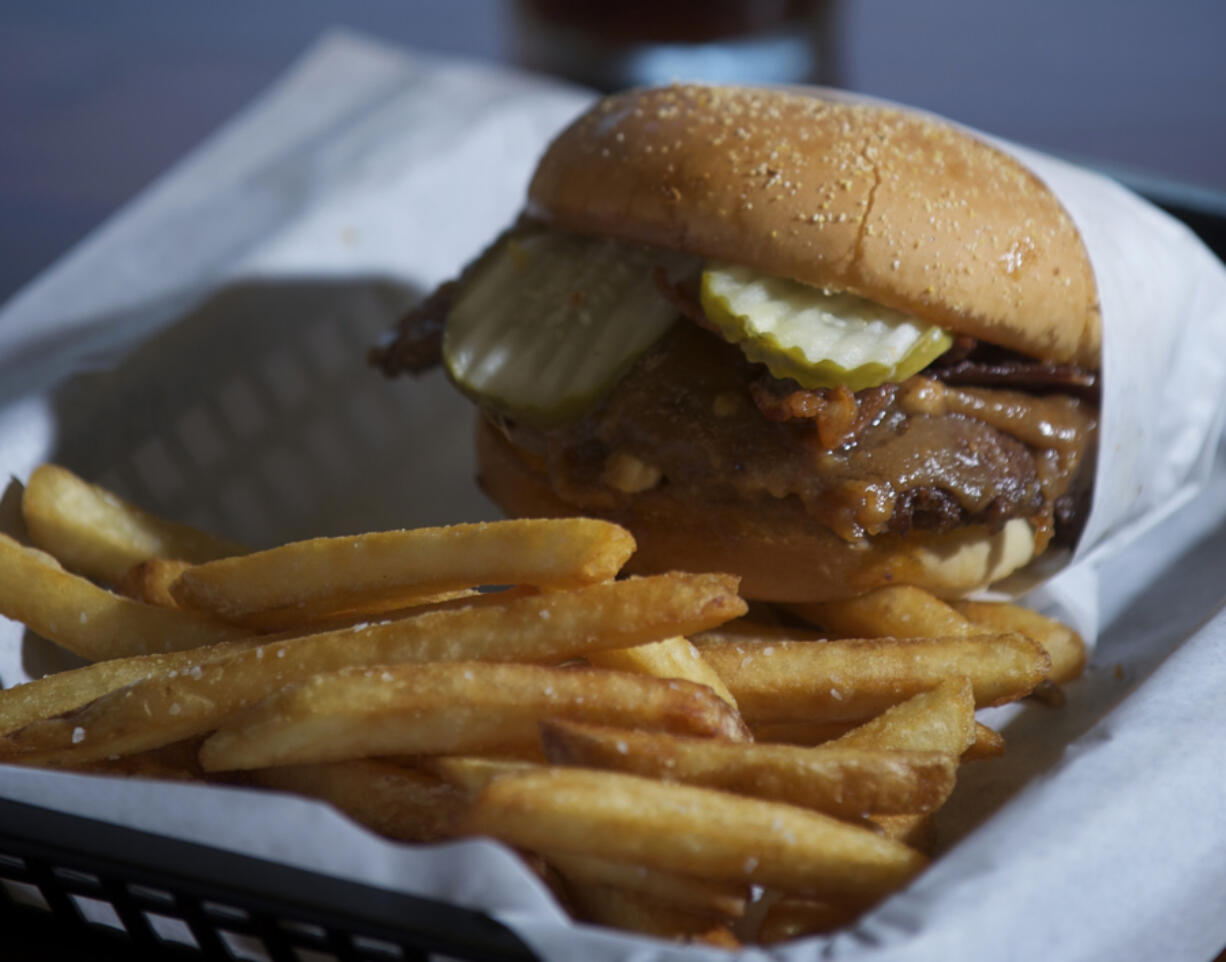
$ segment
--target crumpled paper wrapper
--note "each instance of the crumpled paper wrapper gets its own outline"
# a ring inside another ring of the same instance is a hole
[[[363,370],[364,350],[407,304],[453,273],[517,213],[530,172],[544,143],[591,100],[585,92],[519,74],[410,54],[345,33],[326,36],[281,82],[0,311],[0,467],[18,477],[53,458],[156,509],[257,544],[313,534],[494,517],[471,483],[467,408],[439,377],[387,385]],[[967,767],[942,820],[941,857],[913,885],[837,936],[741,953],[745,959],[1208,958],[1226,942],[1226,869],[1216,854],[1226,845],[1226,816],[1214,774],[1226,769],[1226,742],[1216,735],[1225,686],[1226,459],[1218,456],[1226,382],[1226,271],[1182,226],[1102,177],[1004,144],[1056,190],[1084,234],[1095,265],[1105,322],[1103,427],[1093,511],[1072,565],[1031,597],[1099,639],[1095,661],[1060,712],[1032,705],[986,716],[1010,741],[1006,758]],[[507,923],[544,958],[727,958],[726,952],[679,947],[569,923],[532,876],[501,846],[476,840],[425,849],[387,844],[312,801],[230,789],[117,780],[5,768],[0,795],[480,909]],[[65,665],[62,655],[0,624],[0,679],[7,686]]]

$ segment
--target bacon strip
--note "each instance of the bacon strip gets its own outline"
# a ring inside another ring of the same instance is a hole
[[[440,364],[443,329],[457,289],[456,282],[450,281],[441,285],[424,300],[407,312],[398,323],[397,334],[387,346],[371,348],[368,361],[390,378],[402,373],[420,374]]]

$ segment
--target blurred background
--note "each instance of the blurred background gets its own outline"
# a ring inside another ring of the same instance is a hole
[[[814,79],[924,107],[994,133],[1138,177],[1174,181],[1196,203],[1221,205],[1226,186],[1226,5],[1217,0],[1037,0],[1019,5],[966,0],[621,0],[615,3],[568,0],[216,0],[206,3],[169,3],[156,0],[0,0],[0,301],[4,300],[269,84],[325,30],[342,25],[413,49],[553,71],[590,85],[619,86],[635,80],[699,78],[783,81]]]

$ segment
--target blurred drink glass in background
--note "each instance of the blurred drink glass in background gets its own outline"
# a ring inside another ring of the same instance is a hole
[[[513,24],[515,55],[521,65],[606,91],[678,81],[701,81],[719,83],[837,83],[838,74],[833,39],[833,0],[515,0]]]

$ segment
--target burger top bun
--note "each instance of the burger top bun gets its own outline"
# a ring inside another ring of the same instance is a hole
[[[1013,158],[953,127],[892,108],[827,102],[796,91],[674,86],[630,92],[604,99],[564,131],[548,148],[529,187],[529,212],[561,229],[692,252],[825,288],[846,290],[943,326],[1045,360],[1098,369],[1101,327],[1093,270],[1075,224],[1045,185]]]

